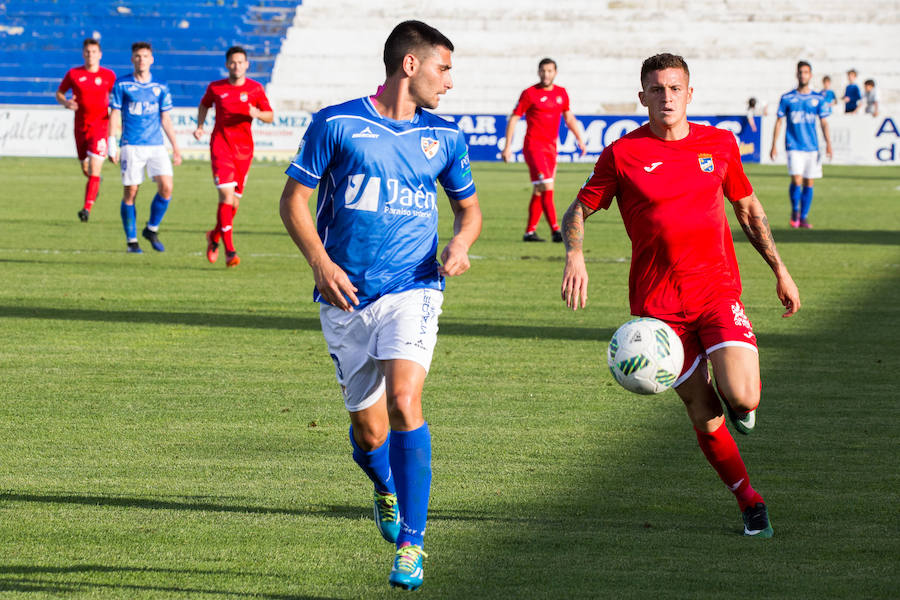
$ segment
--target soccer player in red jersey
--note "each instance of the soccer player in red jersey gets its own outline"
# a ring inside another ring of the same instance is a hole
[[[102,167],[108,153],[107,140],[109,121],[109,95],[117,77],[111,70],[99,66],[102,55],[100,44],[97,40],[89,38],[83,41],[83,51],[84,65],[70,69],[61,82],[56,93],[56,99],[65,108],[75,111],[74,132],[78,157],[83,172],[88,179],[85,190],[83,208],[77,213],[81,222],[87,222],[93,205],[99,193]],[[72,94],[67,100],[66,93],[71,90]]]
[[[233,243],[233,221],[243,192],[254,151],[251,127],[254,118],[270,124],[274,119],[274,114],[261,84],[245,77],[249,64],[246,52],[241,46],[233,46],[226,53],[226,65],[229,74],[228,78],[210,83],[198,107],[197,127],[193,134],[198,141],[204,134],[203,127],[209,108],[215,106],[215,125],[210,138],[211,165],[219,202],[215,227],[206,233],[207,243],[207,257],[210,263],[217,262],[219,240],[224,243],[226,254],[226,266],[236,267],[240,262]]]
[[[525,115],[527,127],[523,150],[524,158],[528,166],[533,188],[529,209],[528,222],[523,241],[545,241],[535,232],[543,211],[551,227],[553,242],[562,242],[562,236],[557,219],[553,197],[554,191],[553,184],[557,160],[557,143],[561,116],[576,138],[581,154],[585,154],[585,146],[575,117],[569,106],[569,97],[564,87],[553,84],[558,70],[555,61],[545,57],[538,65],[539,82],[523,91],[515,108],[509,118],[506,130],[505,144],[501,154],[504,162],[510,162],[512,158],[511,144],[515,127],[521,117]]]
[[[567,255],[561,290],[566,305],[574,310],[586,305],[588,277],[583,254],[584,220],[598,209],[609,209],[614,196],[633,246],[629,287],[631,313],[665,320],[679,335],[685,350],[684,369],[673,386],[684,403],[705,457],[735,496],[743,514],[744,534],[770,538],[773,532],[762,496],[751,487],[748,474],[735,442],[726,426],[720,396],[733,427],[745,435],[753,429],[761,388],[756,338],[740,300],[741,284],[731,233],[723,208],[723,197],[728,199],[746,236],[776,275],[776,294],[786,309],[784,317],[792,316],[800,307],[799,291],[777,251],[765,213],[743,170],[738,147],[731,132],[688,122],[685,110],[692,96],[687,65],[682,57],[662,53],[643,61],[639,102],[648,109],[649,122],[605,148],[589,178],[562,219]],[[715,387],[711,382],[706,360],[711,361]]]

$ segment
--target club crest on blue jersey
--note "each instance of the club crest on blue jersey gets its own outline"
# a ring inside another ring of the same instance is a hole
[[[713,156],[710,154],[698,154],[698,159],[701,170],[704,172],[710,173],[714,171],[714,167]]]
[[[433,138],[423,137],[421,140],[421,148],[423,152],[428,159],[432,159],[437,153],[439,148],[439,141]]]

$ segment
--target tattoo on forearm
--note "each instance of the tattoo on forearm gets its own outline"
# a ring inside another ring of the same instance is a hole
[[[562,226],[564,243],[567,251],[582,249],[584,237],[584,220],[586,217],[583,205],[580,201],[575,201],[564,214]]]
[[[754,247],[764,259],[770,267],[774,268],[782,262],[776,249],[773,235],[766,216],[764,214],[760,216],[751,215],[747,223],[742,223],[741,226],[746,236]]]

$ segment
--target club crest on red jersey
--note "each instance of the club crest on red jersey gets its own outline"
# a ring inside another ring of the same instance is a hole
[[[698,159],[701,170],[708,173],[713,172],[715,167],[714,168],[713,156],[710,154],[698,154]]]
[[[429,159],[433,158],[436,154],[438,150],[439,146],[439,141],[433,138],[423,137],[421,140],[421,148],[426,157]]]
[[[94,78],[94,81],[95,85],[99,86],[103,83],[102,77],[98,76]]]
[[[243,102],[247,102],[248,98],[248,94],[246,92],[242,92],[239,97],[240,101]]]

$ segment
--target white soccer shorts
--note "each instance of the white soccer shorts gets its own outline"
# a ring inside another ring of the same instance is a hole
[[[822,177],[822,159],[821,154],[817,151],[803,151],[791,150],[787,152],[787,163],[789,175],[798,175],[808,179],[817,179]]]
[[[120,165],[122,177],[122,184],[127,186],[143,184],[145,168],[150,179],[158,176],[173,175],[172,164],[167,151],[164,145],[143,146],[139,145],[123,145],[120,150]]]
[[[346,408],[351,412],[363,410],[375,404],[385,392],[385,378],[378,361],[398,359],[414,361],[429,370],[437,338],[438,322],[443,300],[443,292],[433,289],[416,289],[384,296],[362,309],[346,312],[329,305],[321,305],[320,318],[323,334],[336,369],[337,380],[341,387]]]

